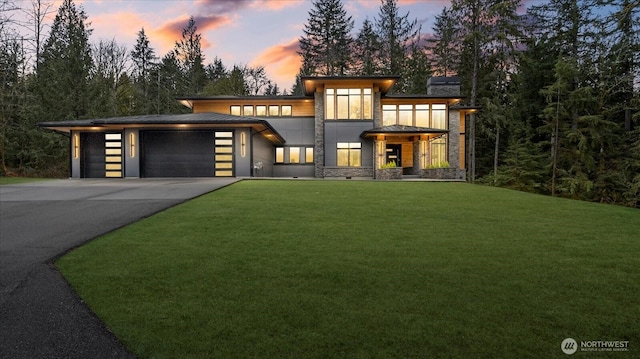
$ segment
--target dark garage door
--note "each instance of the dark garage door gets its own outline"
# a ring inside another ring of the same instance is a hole
[[[154,131],[141,131],[142,171],[142,177],[214,177],[214,131],[166,131],[154,130]]]
[[[82,154],[81,159],[81,176],[84,178],[105,178],[105,134],[102,132],[85,132],[80,134],[81,138],[81,150]]]

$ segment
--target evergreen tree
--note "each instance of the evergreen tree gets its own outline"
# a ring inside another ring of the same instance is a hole
[[[313,75],[332,76],[341,76],[349,74],[352,61],[351,57],[352,39],[350,34],[354,25],[352,18],[348,16],[340,0],[312,0],[313,9],[309,13],[308,20],[303,30],[304,35],[299,38],[300,46],[299,54],[302,58],[302,73],[307,76]]]
[[[197,27],[193,15],[189,20],[187,25],[183,30],[181,40],[175,43],[175,55],[181,65],[182,72],[184,73],[186,82],[186,94],[194,95],[200,93],[206,82],[206,75],[203,63],[204,59],[201,49],[201,34],[197,33]]]
[[[459,20],[454,17],[450,8],[444,7],[441,13],[435,17],[433,29],[433,34],[434,38],[430,41],[430,63],[436,74],[440,76],[450,76],[458,73],[460,57],[460,42],[456,41],[456,24]]]
[[[381,70],[380,57],[380,45],[377,34],[375,33],[372,22],[367,17],[363,23],[361,28],[354,42],[353,59],[354,57],[354,74],[367,76],[370,75],[379,75]]]
[[[416,46],[416,43],[419,39],[420,28],[417,24],[417,20],[409,21],[409,12],[404,15],[400,15],[396,0],[381,0],[381,5],[379,11],[378,16],[375,20],[375,26],[380,44],[380,57],[382,68],[382,73],[388,75],[397,75],[401,77],[400,81],[394,86],[394,91],[399,92],[406,92],[407,84],[405,75],[407,74],[407,66],[406,59],[412,46]]]
[[[157,78],[157,59],[155,55],[155,51],[150,45],[150,41],[143,28],[137,33],[137,39],[133,50],[129,53],[133,64],[131,81],[133,86],[133,114],[148,114],[157,112],[153,110],[156,108],[154,99],[152,96],[152,87],[157,79],[152,76],[155,70]]]
[[[85,117],[88,113],[89,95],[88,86],[92,65],[91,48],[89,44],[89,36],[91,32],[86,23],[87,18],[82,8],[77,8],[72,0],[64,0],[58,11],[51,28],[50,34],[44,45],[38,70],[38,86],[39,98],[43,113],[42,118],[49,118],[53,120],[72,119],[79,119]]]

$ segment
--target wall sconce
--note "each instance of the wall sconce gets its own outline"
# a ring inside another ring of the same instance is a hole
[[[80,143],[79,135],[78,133],[74,133],[73,138],[73,142],[74,158],[77,159],[79,158],[79,153]]]
[[[241,157],[246,157],[246,136],[245,132],[241,132],[240,134],[241,152]]]
[[[132,132],[131,132],[129,137],[130,149],[130,157],[133,158],[135,157],[135,134]]]

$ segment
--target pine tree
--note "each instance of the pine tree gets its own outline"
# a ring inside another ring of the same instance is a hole
[[[87,28],[87,17],[81,7],[77,9],[72,0],[64,0],[58,11],[51,28],[50,34],[44,45],[38,70],[38,90],[44,118],[49,118],[53,120],[72,119],[79,119],[85,117],[88,113],[89,96],[88,85],[92,65],[91,48],[89,44],[89,38],[91,30]]]
[[[417,20],[409,21],[409,12],[404,15],[400,15],[396,0],[381,0],[381,5],[379,11],[378,16],[375,20],[375,27],[380,43],[380,54],[382,69],[382,73],[388,75],[397,75],[401,77],[400,81],[394,86],[394,91],[399,92],[406,92],[407,84],[405,76],[407,72],[407,66],[406,59],[411,49],[419,39],[420,28],[417,24]]]
[[[183,30],[181,40],[175,43],[174,54],[179,61],[186,80],[186,89],[187,93],[192,95],[200,93],[206,82],[206,76],[203,63],[204,59],[201,49],[201,34],[197,33],[197,28],[193,15],[189,20],[187,25]]]
[[[433,29],[433,34],[434,38],[430,41],[430,55],[429,57],[430,63],[436,74],[440,76],[450,76],[458,73],[460,57],[460,42],[456,41],[456,24],[458,20],[454,18],[453,14],[450,8],[444,7],[441,13],[435,17]]]
[[[332,76],[343,76],[349,74],[352,66],[351,51],[353,39],[350,34],[354,25],[352,17],[348,16],[340,0],[312,0],[313,9],[309,11],[308,20],[303,30],[304,35],[299,38],[300,46],[299,54],[302,58],[302,73],[307,76],[313,75]]]
[[[380,57],[380,44],[377,35],[374,30],[372,22],[367,17],[363,23],[361,28],[354,42],[354,48],[353,52],[354,56],[354,74],[367,76],[374,75],[379,75],[381,70]]]

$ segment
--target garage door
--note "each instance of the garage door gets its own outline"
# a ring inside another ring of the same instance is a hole
[[[141,155],[142,177],[213,177],[215,173],[214,150],[214,131],[166,131],[165,130],[141,131]]]

